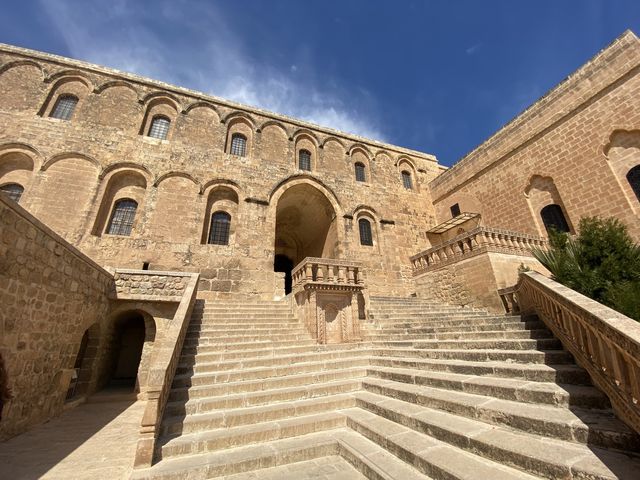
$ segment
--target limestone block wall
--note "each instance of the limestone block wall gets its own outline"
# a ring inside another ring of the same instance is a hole
[[[548,274],[545,268],[533,257],[490,252],[479,255],[446,265],[419,275],[415,278],[416,292],[419,297],[448,304],[483,308],[496,313],[504,313],[504,307],[497,290],[515,285],[518,279],[518,271],[521,266],[543,273]]]
[[[146,261],[154,270],[175,270],[201,273],[201,288],[224,294],[243,293],[273,296],[273,273],[279,200],[288,188],[304,184],[325,198],[330,207],[326,214],[331,221],[328,253],[365,263],[372,292],[407,293],[412,279],[408,257],[425,247],[425,231],[436,223],[428,183],[441,172],[434,156],[347,134],[102,67],[9,46],[0,46],[0,184],[19,181],[26,188],[20,202],[24,207],[100,264],[122,268],[141,268]],[[126,198],[137,202],[136,216],[129,236],[109,234],[107,230],[115,202]],[[231,215],[229,245],[207,244],[211,215],[219,210]],[[71,93],[79,102],[70,120],[60,120],[48,116],[57,98]],[[148,129],[154,115],[162,115],[172,123],[166,139],[149,138]],[[372,224],[373,246],[360,245],[358,222],[363,217]],[[247,141],[245,156],[230,154],[232,135],[243,135]],[[311,171],[300,170],[298,157],[303,149],[311,154]],[[365,165],[365,182],[355,180],[355,164]],[[403,188],[402,171],[412,176],[413,189]],[[298,205],[302,216],[314,205]]]
[[[449,207],[457,203],[463,212],[481,213],[484,225],[537,235],[547,235],[539,212],[545,205],[556,204],[560,206],[572,231],[576,229],[581,217],[594,215],[617,217],[625,223],[636,240],[640,240],[640,202],[626,177],[628,171],[640,163],[640,40],[631,32],[626,32],[612,44],[464,158],[429,184],[439,222],[450,218]]]
[[[5,360],[15,398],[6,405],[0,427],[0,440],[14,435],[61,412],[75,360],[83,334],[91,325],[103,323],[109,310],[109,295],[113,286],[110,274],[65,241],[14,202],[0,194],[0,352]]]

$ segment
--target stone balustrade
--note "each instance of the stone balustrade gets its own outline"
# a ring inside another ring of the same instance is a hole
[[[342,285],[347,286],[364,286],[364,276],[363,271],[359,263],[342,260],[311,257],[307,257],[294,268],[292,272],[292,282],[293,290],[299,289],[304,287],[304,285],[312,283],[338,286]]]
[[[481,226],[457,236],[446,242],[423,251],[410,258],[415,276],[449,264],[487,252],[501,253],[525,256],[532,256],[531,249],[546,247],[546,238],[504,230]]]
[[[524,272],[520,276],[516,291],[517,301],[523,314],[535,313],[574,356],[576,360],[590,375],[592,380],[609,398],[616,414],[634,430],[640,433],[640,323],[574,291],[536,272]]]

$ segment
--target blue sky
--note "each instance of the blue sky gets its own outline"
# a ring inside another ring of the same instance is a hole
[[[451,165],[629,28],[640,34],[640,2],[629,0],[456,0],[445,1],[373,0],[229,0],[225,1],[167,0],[24,0],[4,2],[0,23],[0,42],[72,57],[139,74],[409,148],[435,154],[444,165]]]

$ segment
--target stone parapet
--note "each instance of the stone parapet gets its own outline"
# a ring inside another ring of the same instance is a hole
[[[535,313],[574,356],[578,364],[588,371],[593,381],[609,398],[618,416],[636,431],[640,433],[640,323],[595,301],[536,272],[526,272],[521,274],[516,292],[519,305],[523,314]]]
[[[177,272],[155,271],[148,271],[117,269],[114,271],[115,289],[113,298],[120,300],[135,300],[158,301],[179,302],[182,298],[186,287],[194,275]]]

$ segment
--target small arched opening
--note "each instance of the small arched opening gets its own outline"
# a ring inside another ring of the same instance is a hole
[[[291,273],[293,269],[294,265],[293,261],[286,255],[282,254],[276,254],[274,260],[274,272],[283,272],[285,275],[285,294],[291,293],[292,289],[292,277]]]

